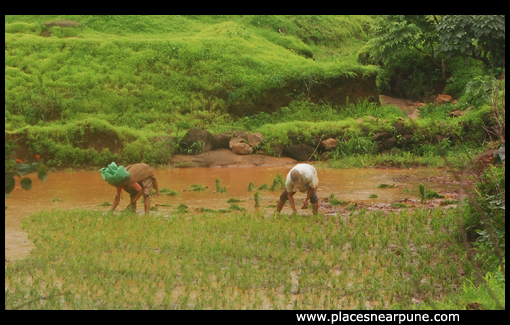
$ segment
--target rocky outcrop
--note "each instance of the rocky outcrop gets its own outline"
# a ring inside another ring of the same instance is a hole
[[[192,154],[207,152],[216,149],[216,138],[208,131],[201,129],[193,128],[189,129],[185,136],[180,140],[179,146],[182,152]]]
[[[227,133],[219,133],[221,134],[216,134],[214,135],[216,142],[216,148],[220,148],[229,149],[229,144],[231,137],[231,135]]]
[[[321,140],[320,148],[321,148],[328,151],[333,150],[337,147],[338,147],[338,141],[333,138],[329,138],[322,141]]]
[[[254,147],[258,146],[263,142],[264,138],[264,137],[261,133],[257,132],[258,133],[254,133],[250,134],[247,136],[248,140],[250,146]]]
[[[283,148],[283,156],[292,158],[298,161],[308,161],[312,156],[314,152],[314,148],[308,145],[304,144],[297,144],[287,147]]]
[[[239,143],[235,143],[231,148],[231,151],[236,154],[241,155],[246,155],[251,154],[252,150],[252,148],[249,144],[241,142],[237,142]]]

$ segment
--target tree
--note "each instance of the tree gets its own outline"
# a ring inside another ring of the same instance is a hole
[[[392,56],[406,50],[415,50],[432,62],[432,64],[441,70],[443,80],[446,81],[446,71],[445,60],[436,53],[436,47],[440,39],[437,29],[441,19],[441,16],[431,15],[391,15],[378,17],[375,24],[372,28],[372,39],[368,42],[368,46],[371,57],[377,61],[387,62]]]
[[[485,65],[491,68],[498,67],[504,67],[505,63],[505,15],[445,15],[436,27],[440,40],[438,47],[438,55],[444,54],[449,57],[458,56],[469,57],[484,62]]]
[[[43,182],[45,182],[47,178],[47,174],[45,166],[41,162],[29,163],[24,163],[19,159],[16,158],[15,150],[14,149],[18,147],[14,143],[20,139],[11,139],[11,137],[6,134],[5,139],[5,196],[7,197],[11,193],[15,186],[15,180],[14,176],[21,178],[20,183],[21,187],[26,190],[30,190],[32,187],[32,181],[30,178],[21,176],[37,171],[39,179]],[[39,160],[39,154],[34,157]]]

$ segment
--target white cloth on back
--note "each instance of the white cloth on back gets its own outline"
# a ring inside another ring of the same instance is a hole
[[[287,192],[291,193],[299,191],[303,193],[307,191],[310,187],[317,188],[319,182],[316,169],[312,165],[306,164],[298,164],[292,168],[287,175],[286,182],[286,186]],[[298,170],[300,174],[301,178],[301,184],[293,184],[291,177],[291,173],[294,169]]]

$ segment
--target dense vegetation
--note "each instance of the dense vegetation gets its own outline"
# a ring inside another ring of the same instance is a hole
[[[173,155],[182,152],[177,144],[189,128],[202,128],[214,133],[240,131],[264,133],[265,139],[258,149],[269,155],[280,155],[282,148],[298,141],[315,147],[325,134],[338,139],[339,147],[329,154],[328,166],[338,168],[385,166],[405,167],[419,165],[457,169],[476,180],[476,192],[468,195],[462,214],[463,224],[455,236],[475,244],[478,254],[468,258],[474,271],[467,275],[476,283],[488,284],[487,295],[491,297],[485,308],[499,308],[494,292],[504,287],[505,207],[504,161],[501,166],[486,168],[473,158],[488,149],[497,149],[504,139],[505,120],[504,41],[504,16],[262,16],[5,16],[5,118],[6,140],[6,194],[8,177],[38,170],[44,179],[45,172],[36,164],[41,160],[52,169],[59,167],[103,167],[112,161],[124,164],[139,162],[165,166]],[[379,105],[377,97],[359,101],[347,98],[334,102],[314,98],[314,90],[326,86],[333,80],[344,79],[353,84],[374,77],[379,94],[423,100],[427,105],[420,108],[420,118],[411,121],[399,107]],[[70,302],[60,301],[65,308],[123,308],[116,305],[96,305],[93,297],[86,297],[75,306]],[[384,131],[397,140],[390,150],[380,147],[374,138]],[[459,102],[436,106],[434,96],[442,92],[454,96]],[[31,223],[59,221],[66,216],[42,214],[31,218]],[[432,303],[432,307],[452,308],[465,298]],[[21,293],[9,297],[11,308],[24,301],[23,284],[19,284]],[[316,263],[333,267],[337,257],[333,254],[331,260],[309,261],[321,272]],[[19,267],[32,269],[31,262],[45,270],[54,266],[31,260]],[[200,307],[200,301],[190,304],[185,300],[172,308]],[[36,161],[30,169],[12,153],[13,148],[26,162]],[[151,307],[153,300],[135,302],[135,307]],[[464,284],[465,294],[472,294],[480,289]],[[319,274],[305,290],[316,291],[314,281],[323,281]],[[254,302],[240,302],[228,306],[261,306]],[[97,220],[88,212],[79,212],[83,220]],[[314,308],[330,308],[332,301],[323,301]],[[412,293],[404,282],[399,288],[403,295]],[[39,281],[43,283],[58,275],[45,274]],[[286,307],[289,301],[283,298],[276,306]],[[161,259],[163,252],[155,257],[149,251],[149,260]],[[65,251],[66,258],[82,252]],[[69,19],[57,25],[43,23]],[[251,275],[252,269],[247,268],[240,274]],[[116,297],[123,294],[115,290],[109,293]],[[220,277],[216,270],[203,269]],[[17,138],[16,149],[10,136]],[[68,241],[66,236],[52,240]],[[288,101],[280,101],[278,95],[284,96]],[[10,273],[8,282],[16,283]],[[293,290],[282,288],[284,295]],[[288,227],[302,227],[298,222]],[[29,294],[37,300],[35,291]]]

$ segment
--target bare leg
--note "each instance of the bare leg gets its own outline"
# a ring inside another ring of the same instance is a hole
[[[318,202],[312,204],[313,208],[313,213],[316,214],[318,213]]]

